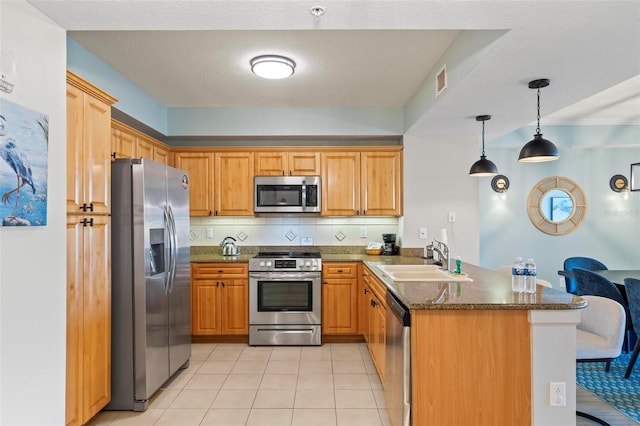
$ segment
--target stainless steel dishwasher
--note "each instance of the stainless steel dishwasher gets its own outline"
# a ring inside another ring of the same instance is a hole
[[[385,380],[384,393],[387,410],[392,426],[411,426],[411,352],[410,311],[388,290],[386,299],[389,310],[386,317],[386,343],[385,366]]]

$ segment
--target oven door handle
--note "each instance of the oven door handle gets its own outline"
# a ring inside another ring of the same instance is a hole
[[[249,273],[249,279],[268,280],[295,281],[298,281],[306,279],[321,279],[321,272],[298,272],[278,273],[270,272],[266,273],[254,272]]]

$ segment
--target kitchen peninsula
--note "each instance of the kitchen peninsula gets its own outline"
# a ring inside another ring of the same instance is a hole
[[[393,264],[425,264],[420,259],[390,258],[383,261],[364,261],[365,266],[411,311],[412,425],[528,425],[575,424],[575,326],[580,317],[579,309],[587,304],[577,296],[541,286],[532,294],[512,293],[509,276],[464,263],[463,269],[473,281],[465,282],[411,282],[393,281],[378,266]],[[566,406],[550,407],[549,382],[565,382],[567,391]]]

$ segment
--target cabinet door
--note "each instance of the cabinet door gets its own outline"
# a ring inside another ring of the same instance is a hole
[[[221,314],[221,302],[219,290],[216,286],[220,282],[213,280],[202,280],[198,279],[192,281],[192,335],[217,335],[221,334],[220,318]]]
[[[253,174],[254,170],[253,157],[253,153],[241,152],[215,153],[215,214],[221,216],[253,216]]]
[[[106,103],[89,95],[84,94],[83,112],[84,116],[83,146],[84,152],[83,172],[84,180],[84,201],[89,207],[87,213],[102,214],[110,214],[110,186],[111,162],[110,151],[111,143],[110,139],[111,131],[111,107]]]
[[[393,151],[395,152],[361,152],[361,202],[362,214],[367,215],[380,216],[384,215],[389,216],[401,216],[401,152]]]
[[[370,272],[365,268],[363,266],[363,271],[359,280],[358,297],[358,318],[359,332],[364,338],[365,342],[369,342],[369,319],[370,295],[371,291],[369,285],[369,276]]]
[[[105,406],[110,400],[111,392],[111,278],[110,243],[110,216],[92,216],[92,225],[83,227],[83,263],[84,267],[83,294],[83,380],[84,384],[82,391],[84,397],[83,406],[83,415],[85,423]]]
[[[244,279],[229,279],[223,278],[219,289],[222,293],[221,326],[221,333],[224,335],[245,335],[249,333],[248,294],[248,280]]]
[[[371,319],[370,326],[370,339],[369,343],[371,350],[372,357],[382,383],[384,384],[384,375],[386,346],[386,308],[375,295],[372,299]]]
[[[323,279],[322,285],[323,297],[322,303],[323,307],[322,324],[323,333],[328,334],[356,334],[358,330],[357,325],[357,279]]]
[[[83,334],[82,330],[83,318],[83,264],[82,260],[83,252],[83,227],[81,223],[82,216],[76,215],[67,217],[67,295],[66,350],[66,415],[65,424],[69,426],[82,425],[83,365],[82,361],[83,347]]]
[[[67,165],[66,169],[67,183],[67,213],[81,213],[84,194],[84,178],[83,180],[84,166],[83,147],[84,93],[79,89],[67,83]]]
[[[170,154],[168,150],[154,145],[153,150],[153,160],[157,162],[162,164],[169,165],[169,156]]]
[[[255,172],[255,176],[285,176],[287,169],[287,152],[254,152]]]
[[[335,216],[354,216],[359,214],[360,204],[359,196],[360,188],[360,153],[350,152],[332,152],[330,153],[322,153],[321,157],[322,173],[322,215]]]
[[[213,212],[213,185],[214,157],[212,153],[182,152],[177,152],[175,155],[175,167],[188,172],[190,184],[189,190],[190,194],[190,216],[210,216]]]
[[[112,158],[136,158],[136,138],[132,135],[117,129],[112,129],[112,137],[111,144],[112,154]]]
[[[288,174],[292,176],[309,176],[320,175],[321,171],[320,163],[321,163],[319,152],[290,152],[288,156]]]
[[[154,145],[148,141],[140,138],[136,138],[136,147],[135,158],[144,158],[152,160],[154,159]]]

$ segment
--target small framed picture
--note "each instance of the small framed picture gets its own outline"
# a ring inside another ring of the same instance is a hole
[[[640,191],[640,163],[634,163],[630,165],[630,191]]]

